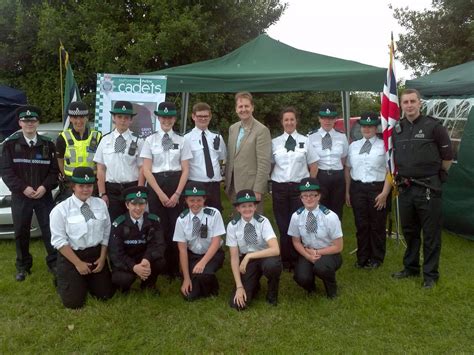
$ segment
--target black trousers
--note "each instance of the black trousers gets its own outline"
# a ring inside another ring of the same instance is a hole
[[[42,235],[43,243],[47,253],[46,262],[50,270],[54,271],[56,265],[57,251],[51,246],[51,234],[49,224],[49,215],[54,205],[51,192],[46,192],[42,198],[38,199],[32,199],[28,198],[22,194],[12,193],[11,209],[14,228],[16,247],[16,267],[18,271],[28,271],[32,268],[33,260],[32,256],[29,252],[30,236],[30,229],[34,210]]]
[[[107,262],[100,273],[93,273],[86,275],[81,275],[72,263],[66,259],[63,255],[59,253],[57,265],[57,289],[63,304],[67,308],[77,309],[84,306],[88,291],[95,297],[102,300],[110,299],[114,293],[114,288],[111,281],[111,274]],[[101,245],[82,250],[74,251],[82,261],[92,263],[100,257]]]
[[[400,216],[403,233],[407,246],[403,260],[405,270],[411,273],[420,273],[420,248],[422,243],[421,234],[423,230],[423,275],[425,280],[437,280],[439,277],[439,261],[441,249],[442,205],[441,192],[434,192],[430,190],[428,199],[427,189],[423,187],[412,185],[411,187],[405,188],[400,190],[399,200]],[[431,186],[442,188],[438,177],[432,177]]]
[[[377,210],[374,206],[375,197],[381,193],[385,182],[364,183],[352,180],[350,187],[350,198],[356,226],[357,248],[357,258],[358,264],[362,266],[370,262],[383,263],[386,249],[386,225],[387,209]]]
[[[307,259],[300,255],[294,272],[294,279],[298,285],[302,287],[309,292],[315,291],[315,275],[322,280],[325,287],[326,293],[329,298],[336,297],[337,293],[336,271],[342,266],[342,257],[340,253],[337,254],[324,255],[313,264],[307,260]]]
[[[332,211],[336,213],[342,222],[343,211],[343,207],[345,200],[345,179],[343,170],[323,170],[319,169],[317,177],[321,186],[321,191],[322,195],[321,198],[320,203]]]
[[[125,201],[122,196],[123,190],[129,187],[136,186],[138,185],[138,181],[131,181],[133,182],[121,183],[112,183],[106,182],[106,188],[107,196],[109,200],[109,205],[108,209],[111,222],[121,215],[126,213],[127,209],[125,205]]]
[[[223,207],[221,201],[220,184],[222,183],[218,182],[200,182],[192,180],[188,180],[188,182],[195,182],[201,184],[205,189],[207,194],[206,199],[206,206],[213,207],[217,209],[221,212],[223,211]]]
[[[272,194],[273,210],[276,222],[278,227],[280,238],[281,260],[284,268],[293,268],[297,260],[297,253],[293,246],[292,238],[287,234],[292,214],[303,205],[301,200],[299,191],[297,189],[298,183],[279,183],[272,180]]]
[[[247,298],[246,307],[250,304],[251,300],[256,296],[260,288],[260,280],[263,275],[268,279],[267,300],[276,300],[278,296],[280,276],[282,271],[282,266],[280,256],[271,257],[251,260],[247,265],[246,272],[245,274],[241,274],[241,281],[246,293]],[[234,287],[229,303],[232,308],[241,309],[234,301],[236,289]],[[242,256],[240,260],[242,260],[244,256]]]
[[[204,255],[195,254],[188,249],[188,254],[189,272],[191,276],[192,290],[190,294],[185,298],[188,300],[195,300],[195,299],[218,295],[219,287],[218,279],[215,274],[224,264],[225,254],[221,247],[207,264],[204,269],[203,273],[199,274],[193,274],[192,271],[197,263],[201,260]]]
[[[171,276],[175,276],[179,274],[179,257],[177,243],[173,242],[173,237],[176,221],[180,214],[184,208],[184,201],[182,197],[174,208],[168,208],[163,205],[154,191],[150,188],[150,195],[148,200],[150,212],[159,216],[161,225],[167,248],[165,254],[167,274]],[[170,197],[174,194],[177,188],[181,174],[181,170],[176,172],[154,173],[154,176],[158,184],[165,194]]]
[[[117,286],[121,291],[125,292],[129,290],[135,281],[139,277],[132,271],[112,270],[112,274],[111,278],[113,284]],[[160,274],[164,273],[166,266],[165,260],[161,258],[150,262],[151,270],[151,274],[145,281],[141,281],[140,286],[141,289],[154,289],[156,284],[157,279]]]

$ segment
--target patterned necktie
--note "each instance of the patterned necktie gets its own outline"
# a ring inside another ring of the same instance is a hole
[[[115,142],[114,149],[116,153],[124,153],[126,148],[126,141],[122,135],[121,134],[116,138]]]
[[[317,231],[317,222],[316,218],[313,213],[313,212],[310,211],[307,216],[306,223],[306,229],[308,233],[316,233]]]
[[[198,217],[196,216],[195,215],[192,219],[193,224],[192,233],[193,237],[198,238],[200,235],[200,221]]]
[[[329,149],[333,148],[332,147],[332,139],[329,133],[325,133],[327,134],[322,138],[322,150]]]
[[[173,144],[173,142],[171,138],[169,137],[168,133],[165,133],[162,139],[162,146],[164,151],[168,151],[172,148]]]
[[[360,150],[359,154],[363,154],[365,153],[369,154],[372,146],[372,142],[371,144],[370,140],[366,139],[365,143],[363,145]]]
[[[35,141],[31,140],[29,142],[30,147],[33,147],[34,146],[34,142]]]
[[[248,245],[256,245],[257,243],[257,234],[255,228],[252,224],[248,222],[245,226],[244,229],[244,239]]]
[[[205,161],[206,173],[209,178],[213,178],[214,176],[213,166],[212,165],[208,143],[204,131],[202,131],[202,139],[204,154]]]
[[[287,141],[286,139],[285,147],[287,150],[287,152],[291,150],[291,151],[295,151],[296,144],[296,140],[290,135],[289,134]]]
[[[87,203],[85,202],[84,202],[80,209],[81,213],[84,217],[86,221],[86,222],[90,219],[95,219],[95,215],[94,214]]]

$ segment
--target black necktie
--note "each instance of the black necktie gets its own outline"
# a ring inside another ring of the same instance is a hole
[[[296,140],[290,135],[289,134],[287,141],[286,139],[285,147],[287,150],[288,151],[295,151],[296,144]]]
[[[29,142],[30,147],[33,147],[34,146],[34,142],[35,141],[31,140]]]
[[[140,231],[139,221],[137,221],[139,220],[135,221],[135,224],[138,230]]]
[[[122,135],[121,134],[116,138],[115,142],[114,149],[116,153],[124,153],[126,148],[126,141]]]
[[[359,154],[363,154],[365,153],[369,154],[371,149],[372,143],[367,139],[361,148]]]
[[[244,239],[248,245],[256,245],[258,241],[257,236],[257,234],[255,228],[251,223],[247,222],[244,228]]]
[[[172,148],[173,144],[172,139],[170,138],[168,133],[165,133],[162,139],[162,146],[164,151],[168,151]]]
[[[206,168],[206,173],[209,178],[213,178],[214,177],[214,173],[210,155],[208,143],[204,131],[202,131],[202,140],[204,151],[205,164]]]
[[[329,149],[333,148],[332,147],[332,139],[329,133],[325,133],[327,134],[322,138],[322,150]]]

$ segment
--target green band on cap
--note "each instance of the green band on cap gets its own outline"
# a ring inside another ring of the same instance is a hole
[[[82,178],[71,176],[71,178],[72,182],[80,184],[93,184],[95,181],[95,177],[86,177]]]
[[[145,192],[138,192],[136,193],[131,193],[126,195],[125,199],[128,200],[132,200],[137,198],[146,199],[147,199],[147,193]]]
[[[319,111],[319,115],[323,117],[335,117],[337,116],[337,112],[331,112],[323,111]]]
[[[245,196],[246,197],[241,197],[236,200],[237,203],[256,202],[257,202],[257,201],[256,197],[250,196],[249,197]]]
[[[159,111],[155,111],[155,115],[156,114],[159,116],[164,116],[162,117],[171,116],[177,116],[177,111],[175,110],[157,110]]]
[[[34,112],[35,111],[31,111],[27,110],[29,111],[21,112],[19,115],[19,117],[20,119],[26,117],[37,117],[35,118],[39,117],[38,113]]]
[[[191,189],[193,190],[185,190],[184,192],[184,196],[205,196],[206,194],[207,193],[203,190]]]
[[[132,115],[136,114],[132,111],[134,110],[125,109],[127,110],[117,109],[119,110],[114,109],[114,110],[110,111],[114,114]]]
[[[305,185],[300,185],[299,187],[299,191],[311,191],[320,190],[320,186],[315,184],[306,183]]]

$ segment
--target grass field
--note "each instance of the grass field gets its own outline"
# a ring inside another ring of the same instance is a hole
[[[282,273],[279,303],[277,307],[268,306],[264,299],[266,285],[262,282],[262,291],[246,312],[238,312],[227,307],[233,282],[228,256],[224,267],[218,274],[222,291],[218,297],[190,303],[185,302],[179,294],[179,281],[169,283],[164,277],[157,280],[162,295],[157,297],[150,293],[133,292],[128,295],[117,295],[106,304],[89,298],[85,308],[78,311],[64,309],[52,285],[51,278],[46,269],[42,244],[38,241],[33,242],[31,247],[35,260],[31,275],[22,284],[14,281],[14,242],[5,240],[0,243],[0,325],[1,353],[201,353],[414,353],[474,353],[473,321],[474,269],[472,265],[474,253],[472,242],[444,232],[440,271],[441,278],[436,288],[427,291],[421,288],[421,278],[394,281],[389,274],[400,270],[404,247],[393,240],[388,240],[386,262],[378,270],[359,270],[354,268],[355,256],[349,253],[356,247],[352,211],[344,210],[344,263],[338,274],[340,296],[334,300],[326,300],[321,282],[315,295],[309,296],[295,284],[289,272]],[[266,215],[271,216],[269,203],[266,203]]]

